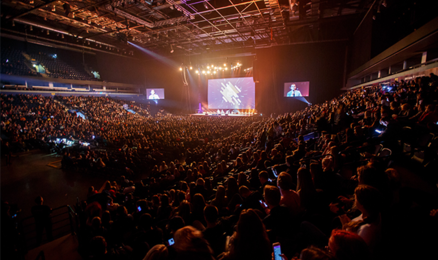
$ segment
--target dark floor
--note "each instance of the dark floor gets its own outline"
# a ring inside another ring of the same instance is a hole
[[[31,208],[34,204],[34,199],[39,195],[43,196],[45,204],[53,208],[68,204],[75,205],[77,196],[81,200],[85,199],[88,187],[92,185],[99,189],[106,179],[101,175],[92,175],[88,173],[75,172],[71,173],[64,172],[63,170],[48,166],[48,164],[61,160],[61,157],[40,152],[23,154],[12,158],[12,165],[6,166],[4,158],[2,158],[1,171],[1,196],[2,200],[7,201],[11,204],[16,203],[22,212],[18,214],[18,220],[31,215]],[[60,165],[59,162],[54,165]]]

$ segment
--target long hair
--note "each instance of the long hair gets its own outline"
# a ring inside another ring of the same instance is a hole
[[[229,257],[232,259],[246,259],[250,260],[257,259],[271,259],[271,247],[265,227],[261,219],[253,209],[248,210],[243,210],[238,221],[236,230],[230,242],[230,246]]]
[[[229,201],[234,195],[234,194],[238,193],[238,189],[237,180],[233,177],[229,177],[227,181],[226,195]]]
[[[343,230],[333,230],[331,236],[329,240],[329,244],[330,248],[336,259],[341,260],[349,260],[353,259],[358,260],[365,260],[369,259],[370,252],[366,243],[360,236],[352,232],[347,231]]]
[[[356,201],[355,203],[359,203],[368,214],[368,216],[364,217],[362,221],[352,221],[346,225],[346,228],[355,231],[359,230],[359,227],[365,224],[369,224],[374,223],[380,221],[380,213],[382,209],[383,203],[382,204],[383,199],[381,194],[377,188],[367,185],[357,185],[359,186],[355,189]]]
[[[301,204],[304,208],[308,209],[314,206],[315,199],[316,195],[316,190],[311,176],[310,171],[304,168],[300,168],[298,171],[297,190],[300,197]]]

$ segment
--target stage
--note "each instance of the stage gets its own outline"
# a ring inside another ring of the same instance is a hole
[[[250,117],[258,115],[256,114],[247,114],[243,113],[237,114],[221,114],[205,113],[197,113],[195,114],[191,114],[191,116],[216,116],[214,117],[221,116],[238,117]]]

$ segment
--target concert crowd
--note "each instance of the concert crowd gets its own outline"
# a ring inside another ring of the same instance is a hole
[[[79,251],[85,259],[240,259],[274,259],[273,243],[281,244],[281,259],[359,259],[434,258],[438,256],[434,249],[438,227],[438,199],[408,185],[403,177],[409,172],[431,183],[437,183],[438,122],[438,77],[432,74],[412,81],[352,90],[324,103],[312,105],[300,111],[267,117],[210,117],[176,116],[163,112],[152,117],[149,109],[133,105],[128,106],[135,114],[123,108],[123,101],[102,97],[73,96],[52,98],[34,95],[1,95],[2,154],[12,163],[11,154],[37,148],[62,154],[62,168],[69,174],[101,174],[109,179],[99,187],[89,187],[76,207],[79,219],[78,231]],[[73,146],[60,142],[63,138],[72,141]]]

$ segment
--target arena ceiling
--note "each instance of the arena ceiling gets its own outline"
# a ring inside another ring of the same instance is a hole
[[[293,43],[330,40],[347,38],[373,5],[382,5],[384,0],[248,0],[79,0],[75,1],[9,0],[2,0],[2,33],[13,33],[28,37],[35,37],[49,40],[112,50],[127,48],[128,41],[151,50],[173,52],[187,55],[203,53],[215,50],[233,49],[251,47],[260,48]]]

